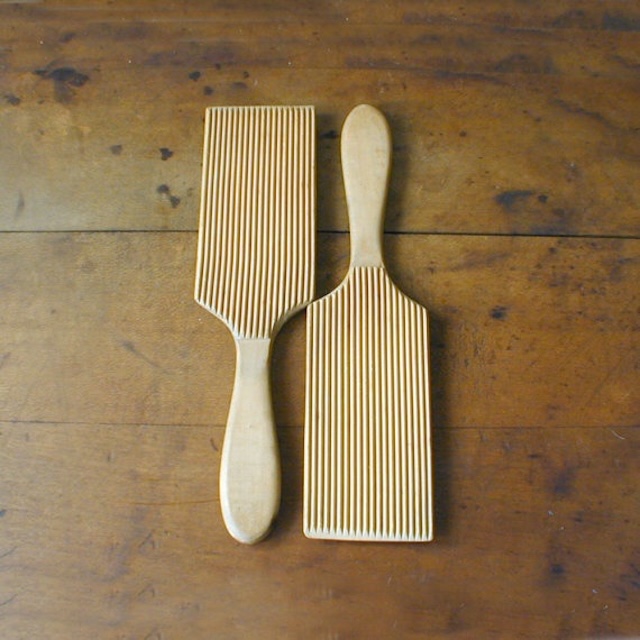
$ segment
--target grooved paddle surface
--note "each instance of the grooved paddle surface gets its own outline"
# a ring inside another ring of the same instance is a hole
[[[225,320],[235,335],[245,338],[268,338],[279,321],[312,298],[314,288],[315,244],[315,119],[312,107],[272,107],[236,108],[208,109],[206,117],[201,210],[196,272],[195,298],[199,303]]]
[[[305,533],[311,537],[353,540],[423,541],[431,539],[432,525],[429,410],[428,333],[428,313],[396,289],[383,268],[354,267],[338,290],[309,306],[307,328],[308,340],[305,438]]]

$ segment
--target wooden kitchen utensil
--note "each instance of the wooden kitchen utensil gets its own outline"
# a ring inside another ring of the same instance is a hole
[[[377,109],[361,104],[349,114],[342,129],[342,164],[351,231],[351,259],[348,273],[342,284],[330,294],[310,305],[307,311],[307,360],[304,474],[304,532],[307,537],[349,540],[395,541],[427,541],[432,539],[432,510],[427,311],[399,291],[386,273],[382,253],[383,218],[390,170],[391,138],[387,121]]]
[[[237,350],[236,376],[223,446],[220,476],[220,495],[224,521],[232,536],[242,543],[256,543],[267,535],[277,514],[280,501],[280,467],[269,381],[269,365],[272,340],[284,322],[312,299],[314,290],[315,192],[315,111],[310,106],[275,106],[271,107],[224,107],[207,109],[206,116],[201,206],[195,288],[195,300],[225,322],[233,334]]]

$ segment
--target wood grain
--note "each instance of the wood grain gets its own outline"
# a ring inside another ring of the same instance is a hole
[[[154,6],[122,13],[98,3],[66,11],[43,6],[0,7],[3,73],[0,78],[0,117],[5,142],[1,150],[0,227],[19,230],[196,229],[202,139],[199,124],[206,106],[237,104],[304,104],[312,95],[318,111],[320,229],[347,230],[336,158],[340,121],[356,102],[375,103],[389,116],[394,130],[396,166],[387,228],[396,231],[638,236],[639,136],[637,71],[640,58],[637,18],[628,4],[612,3],[608,10],[592,2],[572,13],[563,5],[539,13],[529,28],[521,27],[536,10],[516,4],[497,11],[467,7],[471,15],[464,19],[456,9],[426,11],[413,3],[392,12],[368,13],[361,2],[321,15],[309,3],[298,18],[287,12],[243,9],[232,4],[212,15],[195,3],[176,5],[157,20]]]
[[[431,545],[384,545],[312,541],[302,538],[299,502],[302,429],[284,430],[282,446],[285,463],[285,505],[273,537],[250,550],[232,541],[222,526],[212,474],[220,460],[209,439],[220,440],[223,429],[197,426],[123,426],[15,424],[2,423],[0,440],[3,475],[14,479],[3,486],[1,624],[5,637],[68,637],[137,638],[208,637],[219,629],[228,638],[264,637],[265,632],[284,638],[315,637],[457,637],[597,637],[637,633],[638,581],[637,428],[573,428],[508,429],[474,428],[438,433],[437,449],[440,537]]]
[[[623,0],[371,2],[367,0],[254,2],[52,0],[0,5],[0,612],[1,638],[90,638],[121,640],[288,638],[578,639],[640,636],[639,455],[639,136],[640,8]],[[283,506],[274,533],[262,546],[249,549],[230,540],[222,524],[216,478],[233,377],[234,349],[228,330],[192,301],[204,107],[251,104],[316,104],[318,128],[318,296],[339,284],[348,267],[347,219],[338,158],[340,124],[350,109],[363,101],[381,108],[389,118],[394,139],[394,162],[385,239],[388,269],[400,288],[431,311],[436,539],[432,545],[375,545],[305,540],[301,528],[305,318],[299,316],[284,328],[276,343],[272,379],[283,466]]]
[[[640,278],[640,241],[634,240],[409,235],[386,238],[387,265],[398,287],[431,311],[434,400],[450,428],[491,425],[497,427],[637,426],[640,381],[637,283]],[[0,314],[4,338],[0,419],[23,421],[165,424],[225,424],[235,364],[233,343],[226,327],[192,301],[196,233],[141,233],[53,233],[0,235],[0,285],[4,299]],[[284,427],[304,424],[304,319],[301,315],[284,328],[275,345],[273,379],[276,419]],[[320,234],[319,241],[318,296],[332,290],[347,272],[349,241],[344,235]]]

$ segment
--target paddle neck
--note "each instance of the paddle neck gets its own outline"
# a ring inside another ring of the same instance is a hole
[[[391,138],[389,126],[383,114],[372,106],[360,105],[351,112],[343,125],[341,143],[342,168],[349,216],[351,249],[350,267],[384,267],[383,246],[384,219],[391,163]]]

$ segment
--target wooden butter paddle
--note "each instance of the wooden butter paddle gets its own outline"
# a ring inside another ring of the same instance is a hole
[[[315,194],[315,114],[312,106],[275,106],[271,107],[224,107],[207,109],[206,115],[201,206],[195,288],[195,300],[227,324],[233,334],[237,349],[236,376],[223,446],[220,476],[220,494],[223,517],[228,530],[240,542],[252,544],[267,536],[277,513],[280,501],[280,467],[269,381],[269,364],[272,340],[285,321],[312,299],[314,290]]]
[[[329,295],[311,304],[307,311],[307,359],[304,479],[304,532],[308,537],[350,540],[427,541],[432,539],[432,512],[427,311],[399,291],[386,273],[382,253],[383,218],[390,170],[391,136],[385,117],[372,106],[360,105],[349,114],[343,126],[341,145],[343,171],[351,231],[351,263],[344,282]]]

